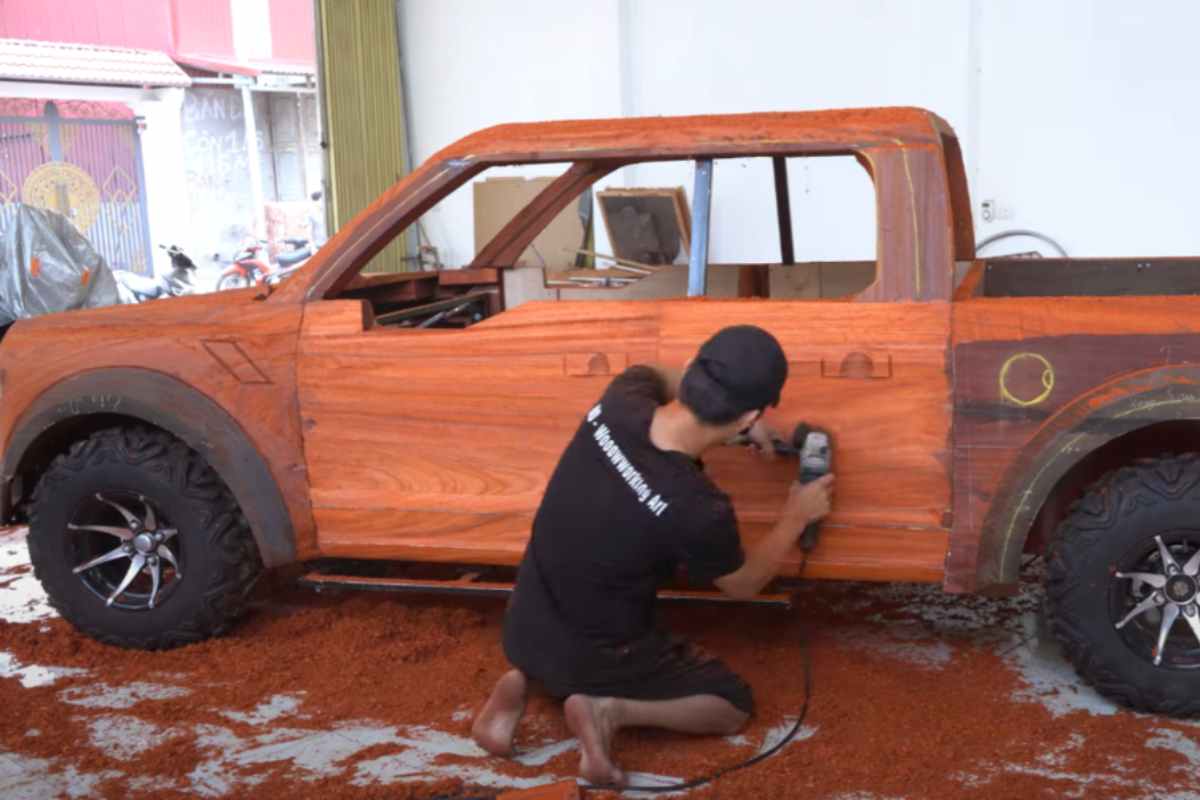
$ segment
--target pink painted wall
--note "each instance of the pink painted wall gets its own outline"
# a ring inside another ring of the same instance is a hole
[[[176,55],[206,56],[224,60],[234,60],[232,16],[228,0],[0,0],[0,37],[31,39],[159,50]],[[281,62],[315,64],[312,0],[269,0],[273,57]]]
[[[315,52],[314,5],[313,0],[269,0],[273,58],[280,61],[315,65],[316,59]]]
[[[0,37],[33,39],[86,44],[105,44],[114,46],[158,50],[169,50],[170,32],[169,0],[0,0]]]

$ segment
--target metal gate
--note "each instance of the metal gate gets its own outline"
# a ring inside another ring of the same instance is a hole
[[[0,117],[0,236],[13,225],[18,202],[61,212],[66,215],[112,267],[149,275],[152,263],[140,136],[136,120],[62,119],[53,103],[47,103],[43,117]]]

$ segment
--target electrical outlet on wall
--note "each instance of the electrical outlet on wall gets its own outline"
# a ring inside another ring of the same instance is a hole
[[[983,221],[988,223],[1000,220],[1010,220],[1014,218],[1015,214],[1013,207],[1009,205],[1001,203],[992,197],[981,202],[980,216]]]

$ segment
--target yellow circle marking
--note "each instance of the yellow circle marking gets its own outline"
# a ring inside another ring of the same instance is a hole
[[[1036,405],[1046,400],[1052,392],[1055,382],[1055,372],[1049,361],[1039,353],[1023,352],[1010,356],[1001,367],[998,380],[1001,398],[1018,406],[1027,407]],[[1009,390],[1006,384],[1008,374],[1013,365],[1025,359],[1033,359],[1041,363],[1043,367],[1041,378],[1043,389],[1037,396],[1029,399],[1018,398]]]

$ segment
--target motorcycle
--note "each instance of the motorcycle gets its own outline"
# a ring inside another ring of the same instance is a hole
[[[217,283],[218,291],[238,289],[265,283],[273,283],[297,270],[314,252],[307,238],[286,238],[282,241],[291,249],[277,254],[274,266],[268,258],[262,258],[258,255],[268,243],[262,240],[246,246],[236,255],[232,264],[224,270]]]
[[[192,279],[197,265],[176,245],[159,245],[170,257],[172,268],[169,274],[161,276],[145,276],[125,270],[113,269],[112,272],[118,283],[118,292],[123,303],[130,304],[166,297],[189,295],[195,291]]]

